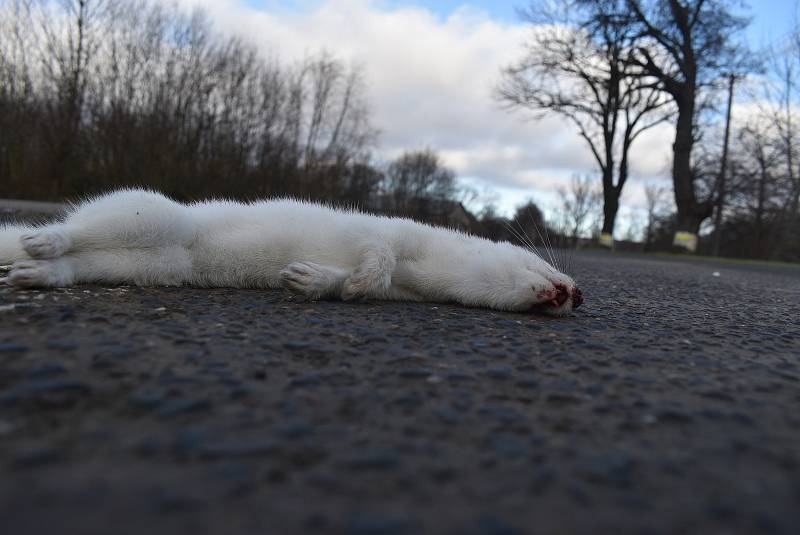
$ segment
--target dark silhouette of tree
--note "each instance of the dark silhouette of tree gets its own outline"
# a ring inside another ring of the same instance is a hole
[[[739,73],[744,67],[741,45],[736,41],[738,33],[748,25],[747,20],[734,14],[730,2],[723,0],[625,0],[631,26],[635,31],[635,46],[630,48],[626,60],[636,71],[633,75],[645,80],[655,80],[654,86],[670,97],[677,109],[675,140],[673,146],[672,176],[677,209],[676,230],[697,233],[702,222],[711,215],[714,205],[713,197],[699,198],[695,187],[697,178],[693,168],[693,148],[698,137],[699,116],[713,94],[712,90],[719,79],[730,73]]]
[[[573,175],[568,188],[559,188],[558,193],[561,200],[560,208],[563,227],[561,231],[571,239],[574,247],[582,233],[587,230],[586,226],[591,220],[591,216],[601,208],[602,198],[602,193],[595,185],[595,181],[589,176]]]
[[[389,164],[384,175],[383,190],[391,200],[392,206],[397,211],[410,213],[414,211],[414,205],[421,199],[451,199],[455,194],[457,189],[455,173],[450,169],[443,165],[438,154],[430,149],[425,149],[418,151],[410,151],[403,154]]]
[[[376,132],[372,127],[359,71],[326,54],[313,55],[297,65],[285,66],[265,58],[250,45],[216,33],[202,11],[189,11],[150,0],[9,0],[0,4],[0,157],[0,177],[5,195],[57,200],[122,186],[149,186],[181,199],[215,196],[242,197],[289,194],[303,197],[353,201],[357,193],[362,201],[378,188],[374,173],[366,173]]]
[[[786,195],[779,211],[784,223],[773,238],[776,248],[781,249],[780,254],[786,257],[791,246],[800,247],[800,159],[797,154],[800,149],[800,137],[797,132],[798,122],[797,109],[800,101],[800,28],[796,24],[787,41],[777,43],[766,52],[765,57],[768,75],[761,85],[762,91],[756,96],[767,125],[756,125],[757,135],[751,137],[752,142],[759,142],[774,150],[776,158],[770,158],[769,173],[772,179],[765,189],[775,188],[786,189]]]
[[[599,168],[603,186],[603,232],[613,234],[621,194],[629,176],[629,156],[632,145],[640,134],[668,118],[668,102],[649,78],[632,76],[632,67],[626,60],[637,36],[628,18],[624,0],[578,1],[562,0],[557,2],[535,2],[524,13],[526,19],[534,26],[523,59],[503,71],[503,79],[496,91],[500,100],[512,107],[541,113],[554,112],[568,118],[575,126],[590,149]]]
[[[543,213],[533,200],[530,200],[517,207],[515,212],[509,223],[509,230],[512,238],[510,241],[523,245],[534,246],[538,249],[543,249],[547,247],[549,243],[548,239],[551,233],[549,228],[547,227]]]
[[[659,218],[663,217],[665,211],[664,207],[665,203],[665,198],[669,192],[664,188],[654,184],[645,185],[645,193],[647,217],[645,230],[644,241],[645,251],[649,248],[654,241],[656,227]]]

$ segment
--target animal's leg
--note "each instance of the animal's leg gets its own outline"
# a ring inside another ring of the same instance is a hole
[[[324,266],[309,262],[293,262],[280,272],[281,282],[285,288],[298,292],[311,299],[321,299],[340,295],[345,281],[351,273],[347,270],[331,266]]]
[[[73,285],[75,280],[71,264],[64,256],[59,258],[43,260],[25,259],[14,262],[8,275],[2,280],[14,286],[21,287],[61,287]]]
[[[389,297],[392,280],[392,275],[396,266],[396,257],[389,247],[383,246],[366,247],[362,255],[360,263],[344,283],[341,295],[344,300],[351,300],[361,298],[367,298],[384,299]]]
[[[191,258],[186,249],[179,246],[167,246],[144,249],[113,249],[86,251],[70,253],[54,259],[43,259],[21,260],[14,263],[6,279],[9,284],[20,287],[59,287],[79,283],[102,283],[111,284],[130,283],[140,285],[179,285],[188,281],[191,274]]]
[[[137,249],[175,245],[187,246],[195,238],[195,229],[192,220],[184,206],[155,193],[137,190],[123,190],[95,199],[77,207],[63,222],[35,229],[22,235],[20,239],[23,248],[30,257],[36,259],[52,259],[74,251],[129,248]]]
[[[62,232],[59,225],[50,225],[50,226],[33,230],[20,236],[20,242],[23,249],[31,258],[38,259],[53,259],[61,256],[67,252],[72,246],[72,241],[68,233]]]

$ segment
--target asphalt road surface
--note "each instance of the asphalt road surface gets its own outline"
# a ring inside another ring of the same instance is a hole
[[[800,270],[593,253],[576,255],[576,273],[587,302],[570,316],[558,319],[434,304],[304,302],[280,291],[80,287],[45,291],[0,290],[0,532],[7,534],[225,534],[340,533],[358,535],[568,533],[746,533],[795,534],[800,522]]]

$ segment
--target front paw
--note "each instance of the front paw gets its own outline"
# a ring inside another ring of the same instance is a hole
[[[23,250],[31,257],[37,259],[50,259],[60,257],[68,251],[71,245],[69,238],[65,235],[59,232],[49,231],[42,231],[21,235],[20,240]]]

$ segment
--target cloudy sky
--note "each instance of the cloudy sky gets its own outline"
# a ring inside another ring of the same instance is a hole
[[[478,0],[180,0],[185,4],[204,7],[220,30],[240,35],[287,62],[324,50],[363,68],[375,126],[380,129],[379,153],[387,159],[404,150],[429,147],[438,151],[464,181],[480,188],[489,187],[497,194],[500,208],[508,212],[529,197],[548,207],[555,203],[555,191],[574,173],[585,173],[593,170],[593,159],[571,125],[555,117],[534,121],[523,113],[507,113],[491,98],[492,88],[497,83],[500,68],[518,58],[528,30],[519,20],[514,7],[521,2]],[[635,142],[632,164],[633,179],[623,199],[632,209],[642,204],[644,182],[668,178],[670,127],[652,129]],[[752,11],[754,21],[747,37],[758,46],[788,31],[795,12],[795,0],[757,0]]]

